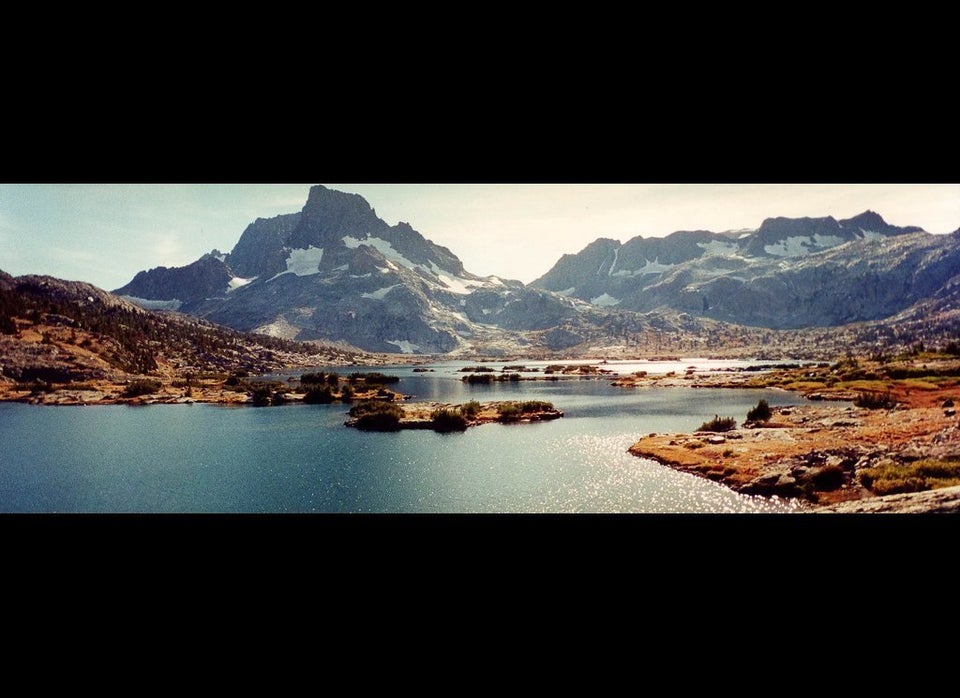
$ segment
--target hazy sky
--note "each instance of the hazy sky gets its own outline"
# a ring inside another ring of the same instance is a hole
[[[960,228],[960,184],[856,185],[795,185],[591,184],[585,185],[327,184],[330,188],[362,195],[389,225],[404,220],[429,239],[450,249],[471,273],[531,281],[546,272],[563,253],[576,253],[599,236],[625,241],[634,236],[657,237],[679,230],[703,229],[717,231],[758,227],[767,216],[848,218],[870,208],[894,225],[917,225],[932,233],[948,233]],[[0,185],[0,268],[14,276],[33,273],[89,282],[109,290],[125,285],[140,269],[187,265],[212,249],[229,253],[247,225],[257,218],[300,211],[306,199],[310,184],[99,185],[5,184]]]

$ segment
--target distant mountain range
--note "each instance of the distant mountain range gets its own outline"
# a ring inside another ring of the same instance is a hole
[[[888,318],[960,279],[960,231],[947,235],[932,235],[919,228],[890,226],[876,213],[869,211],[839,222],[833,218],[767,218],[758,229],[733,232],[680,231],[663,238],[635,238],[623,243],[601,237],[576,255],[564,255],[549,272],[530,285],[606,307],[642,312],[665,308],[744,325],[772,328],[822,327]]]
[[[729,232],[680,231],[663,238],[634,238],[624,243],[601,237],[576,254],[563,256],[549,272],[528,286],[514,280],[470,274],[453,252],[424,238],[406,222],[388,226],[361,196],[314,186],[302,211],[251,222],[229,254],[213,251],[186,267],[143,270],[116,293],[147,309],[175,309],[237,329],[291,339],[340,341],[369,351],[419,353],[542,350],[562,349],[647,331],[678,331],[698,319],[764,328],[797,329],[882,320],[936,299],[938,313],[956,306],[960,282],[960,232],[934,236],[916,227],[893,227],[872,211],[839,221],[832,218],[767,218],[758,229]]]

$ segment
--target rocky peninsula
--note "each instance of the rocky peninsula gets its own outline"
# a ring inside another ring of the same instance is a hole
[[[802,393],[811,403],[795,407],[771,409],[766,419],[747,420],[731,428],[732,417],[716,429],[705,428],[690,434],[648,434],[628,449],[631,454],[716,481],[744,494],[796,498],[802,502],[802,510],[844,512],[875,511],[960,511],[960,426],[954,405],[960,398],[960,361],[956,357],[920,353],[895,360],[844,360],[833,365],[781,370],[760,375],[743,372],[726,375],[653,377],[634,375],[618,385],[681,384],[707,388],[737,387],[780,388]]]

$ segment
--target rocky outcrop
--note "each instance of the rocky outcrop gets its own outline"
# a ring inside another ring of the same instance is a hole
[[[921,492],[896,494],[882,497],[844,502],[812,510],[815,513],[863,514],[868,513],[930,514],[943,513],[960,513],[960,486],[951,487]]]
[[[221,259],[210,254],[187,266],[176,268],[157,267],[148,271],[140,271],[129,284],[113,292],[117,295],[139,299],[174,302],[178,301],[185,311],[189,311],[195,304],[213,296],[223,296],[229,288],[229,283],[235,276],[229,266]]]

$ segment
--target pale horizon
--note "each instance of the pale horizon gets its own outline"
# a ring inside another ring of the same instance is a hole
[[[530,282],[546,273],[563,254],[575,254],[600,236],[625,242],[635,236],[662,237],[679,230],[723,231],[758,228],[764,219],[777,216],[849,218],[870,209],[895,226],[916,225],[933,234],[947,234],[960,228],[960,184],[324,184],[332,189],[361,195],[388,225],[405,221],[426,238],[458,255],[468,272]],[[142,269],[186,266],[214,248],[227,254],[253,220],[301,211],[312,184],[0,184],[0,269],[13,275],[41,274],[91,283],[107,290],[124,286]]]

